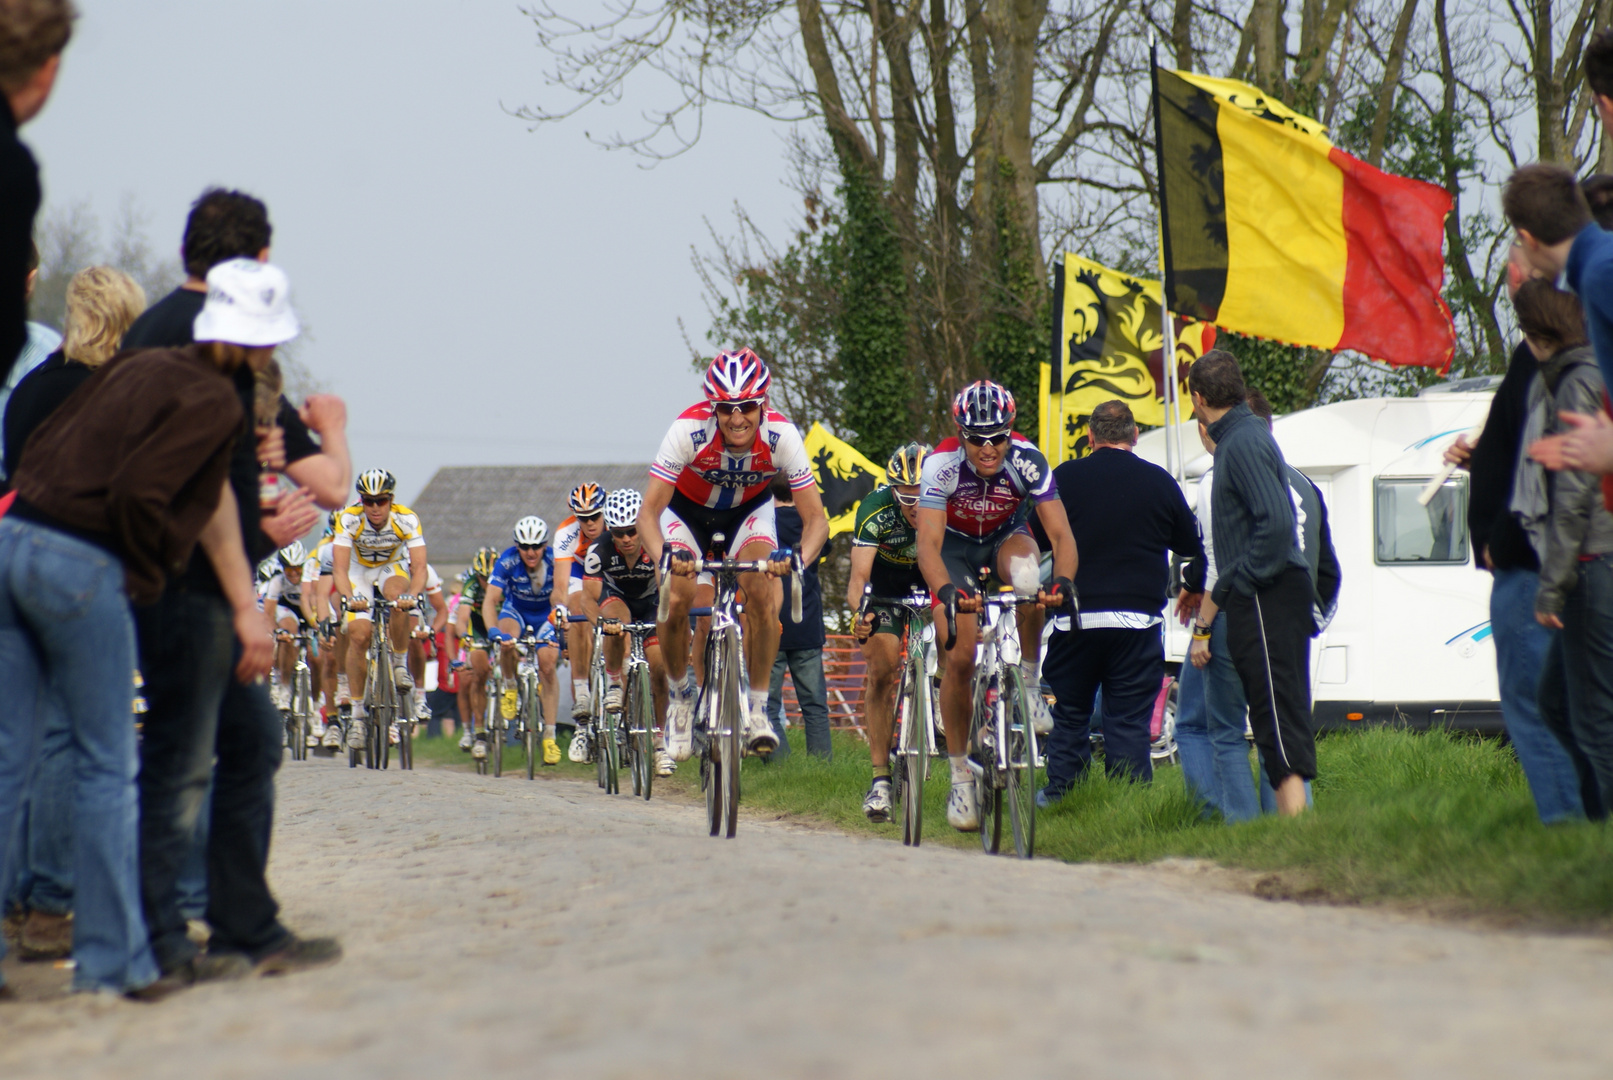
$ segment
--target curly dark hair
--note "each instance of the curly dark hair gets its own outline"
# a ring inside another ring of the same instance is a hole
[[[254,258],[271,244],[272,231],[265,203],[240,191],[212,188],[203,192],[193,204],[187,220],[182,246],[185,273],[197,279],[204,279],[213,266],[233,258]]]

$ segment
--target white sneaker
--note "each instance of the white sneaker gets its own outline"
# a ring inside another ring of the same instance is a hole
[[[305,740],[306,746],[312,748],[320,746],[324,737],[324,729],[319,724],[315,723],[309,727]]]
[[[472,731],[468,726],[463,728],[461,736],[458,743],[458,748],[462,751],[467,751],[471,750],[474,740]]]
[[[877,777],[873,782],[863,802],[862,808],[866,818],[871,822],[880,823],[890,822],[891,817],[892,801],[892,788],[889,779],[884,777]]]
[[[323,732],[322,741],[324,747],[338,749],[342,746],[341,729],[338,723],[332,722],[326,725]]]
[[[406,666],[401,666],[394,667],[394,685],[400,693],[407,692],[413,689],[414,683],[411,675]]]
[[[623,688],[618,684],[612,684],[607,687],[605,698],[605,707],[607,711],[620,712],[623,706],[624,699]]]
[[[766,715],[766,705],[765,700],[759,707],[753,706],[747,710],[744,726],[744,735],[749,752],[755,754],[771,754],[778,747],[778,737]]]
[[[663,777],[672,775],[676,770],[676,763],[670,755],[663,747],[655,751],[655,772],[657,776]]]
[[[1047,703],[1046,699],[1038,689],[1032,688],[1028,693],[1032,729],[1038,735],[1048,735],[1054,730],[1054,718]]]
[[[946,807],[948,823],[957,830],[964,832],[978,831],[980,827],[979,813],[974,781],[952,784]]]
[[[485,737],[478,736],[474,741],[471,751],[471,756],[476,760],[484,760],[488,755],[488,746]]]
[[[668,703],[666,723],[666,750],[674,762],[686,760],[692,755],[692,736],[693,716],[696,697],[692,692],[686,695],[674,689]]]
[[[586,763],[589,759],[589,734],[585,725],[578,724],[568,746],[568,759],[575,763]]]
[[[339,705],[349,704],[351,700],[348,677],[345,673],[337,675],[336,702]]]
[[[591,716],[592,703],[591,696],[585,689],[582,693],[574,695],[574,701],[572,709],[572,719],[577,720],[583,720]]]
[[[365,748],[366,744],[368,723],[367,716],[363,704],[354,703],[352,710],[352,714],[347,733],[347,744],[350,749],[361,750]]]

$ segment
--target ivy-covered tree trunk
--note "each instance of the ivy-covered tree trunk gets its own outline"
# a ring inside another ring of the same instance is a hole
[[[978,328],[977,349],[987,376],[1010,389],[1017,401],[1016,430],[1034,440],[1039,436],[1039,364],[1047,349],[1049,311],[1045,287],[1038,279],[1037,268],[1041,255],[1035,239],[1027,235],[1022,224],[1023,214],[1016,201],[1012,167],[1004,160],[999,164],[1000,180],[992,200],[992,232],[985,250],[987,267],[982,288],[984,311]]]
[[[875,179],[842,156],[844,219],[840,232],[845,271],[838,332],[840,369],[844,379],[844,418],[852,443],[873,461],[883,463],[896,447],[909,440],[915,423],[910,406],[916,395],[906,349],[909,327],[906,271],[893,217]]]

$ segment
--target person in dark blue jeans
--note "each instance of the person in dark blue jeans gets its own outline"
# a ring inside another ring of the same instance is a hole
[[[779,613],[782,629],[779,648],[772,668],[767,714],[779,739],[778,747],[767,759],[777,762],[789,757],[790,749],[782,723],[783,711],[782,696],[784,673],[789,672],[802,713],[807,752],[826,760],[832,756],[822,653],[826,639],[822,616],[822,603],[818,567],[823,557],[804,569],[802,585],[802,620],[798,623],[790,619],[790,604],[783,604]],[[787,481],[781,473],[771,485],[775,503],[775,523],[779,545],[799,552],[803,525]]]

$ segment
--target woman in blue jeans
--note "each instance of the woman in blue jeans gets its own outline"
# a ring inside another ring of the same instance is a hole
[[[245,427],[244,411],[227,372],[266,365],[273,351],[198,347],[124,354],[111,360],[33,432],[14,477],[17,500],[0,524],[0,716],[0,822],[12,823],[41,739],[39,699],[47,687],[59,695],[72,731],[74,762],[74,989],[156,997],[158,972],[149,947],[139,888],[136,742],[133,719],[135,640],[129,601],[148,602],[162,593],[166,568],[183,563],[204,531],[226,530],[236,519],[225,483],[230,447]],[[11,881],[18,860],[15,829],[0,831],[0,881]]]

